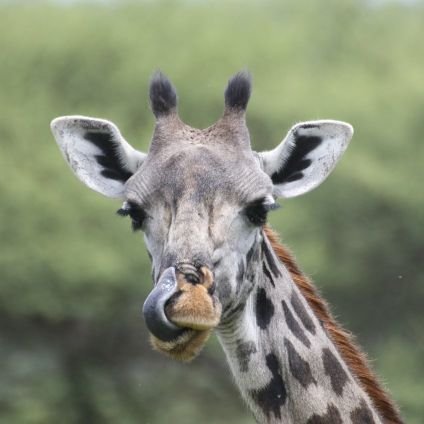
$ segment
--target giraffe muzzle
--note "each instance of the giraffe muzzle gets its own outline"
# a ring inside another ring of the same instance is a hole
[[[146,324],[152,336],[152,342],[155,348],[178,359],[187,360],[192,359],[200,350],[213,328],[217,326],[221,317],[221,305],[214,293],[215,286],[212,272],[206,267],[200,267],[195,274],[193,269],[177,267],[179,268],[170,267],[165,270],[145,302],[143,308],[143,312]]]

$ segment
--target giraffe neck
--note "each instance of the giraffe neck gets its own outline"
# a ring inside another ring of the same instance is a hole
[[[252,257],[246,269],[244,286],[251,287],[246,303],[235,311],[231,318],[224,321],[218,330],[218,337],[224,349],[234,376],[243,396],[259,423],[358,423],[382,423],[368,395],[358,382],[333,342],[328,333],[306,300],[287,267],[278,260],[267,237],[263,234],[263,240],[255,245],[256,253]]]

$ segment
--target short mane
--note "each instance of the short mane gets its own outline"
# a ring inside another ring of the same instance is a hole
[[[365,355],[355,344],[353,340],[353,336],[339,325],[333,317],[325,300],[320,297],[317,289],[307,277],[301,272],[292,255],[279,241],[279,236],[268,226],[264,226],[264,232],[277,256],[286,267],[290,273],[295,283],[298,287],[316,316],[322,323],[338,350],[340,354],[350,369],[372,401],[385,423],[390,424],[404,424],[396,407],[387,394],[380,385],[376,376],[369,367]]]

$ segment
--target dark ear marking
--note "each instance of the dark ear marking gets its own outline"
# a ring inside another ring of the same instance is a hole
[[[283,163],[278,171],[272,174],[271,178],[274,184],[280,184],[295,181],[303,177],[303,170],[307,168],[311,165],[312,161],[305,157],[322,143],[322,138],[318,136],[299,135],[295,132],[293,136],[295,140],[294,144],[285,163]]]
[[[227,108],[242,110],[245,110],[250,97],[251,91],[251,76],[249,72],[245,71],[241,71],[233,76],[229,81],[224,95],[225,97],[225,104]]]
[[[272,412],[276,418],[281,419],[281,407],[285,404],[287,397],[287,392],[279,367],[277,358],[275,354],[271,353],[266,356],[266,364],[272,375],[272,377],[268,384],[259,390],[253,390],[249,393],[253,399],[263,411],[269,420]]]
[[[320,128],[320,125],[316,124],[302,124],[302,129],[313,129]]]
[[[128,180],[132,175],[132,173],[126,170],[122,163],[119,155],[117,151],[115,143],[111,134],[107,132],[91,131],[87,131],[84,135],[84,139],[91,143],[101,150],[101,154],[95,155],[95,158],[100,165],[104,168],[100,174],[107,178],[124,182]]]
[[[339,396],[343,395],[343,390],[349,378],[339,361],[329,348],[324,348],[322,352],[322,357],[325,373],[329,376],[333,390]]]
[[[176,108],[177,104],[177,97],[175,89],[171,83],[166,76],[159,71],[157,71],[153,76],[150,83],[150,88],[149,93],[151,105],[152,110],[156,118],[168,114]]]

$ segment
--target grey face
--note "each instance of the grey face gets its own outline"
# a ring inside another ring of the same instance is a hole
[[[125,193],[127,201],[124,208],[133,209],[143,216],[141,227],[145,235],[146,246],[152,258],[155,280],[156,282],[165,269],[183,264],[188,264],[198,268],[206,266],[213,272],[217,291],[222,305],[232,301],[229,295],[234,292],[238,264],[247,253],[253,243],[268,209],[274,204],[271,179],[261,170],[258,159],[249,149],[217,143],[215,137],[215,131],[209,131],[205,134],[200,132],[195,140],[170,141],[166,149],[150,152],[139,171],[127,183]],[[182,128],[181,132],[190,134],[188,129]]]
[[[249,291],[242,288],[252,283],[245,275],[249,260],[261,238],[261,230],[269,211],[276,208],[275,197],[293,197],[313,189],[326,178],[345,149],[352,135],[352,128],[347,124],[335,121],[316,121],[299,124],[292,128],[283,142],[270,152],[256,153],[251,150],[249,133],[245,123],[245,111],[250,95],[250,76],[241,72],[230,80],[225,93],[225,110],[221,119],[206,130],[194,129],[182,123],[177,114],[177,98],[173,85],[161,74],[155,74],[150,87],[150,98],[156,124],[150,148],[147,154],[136,151],[124,140],[116,126],[108,121],[77,116],[58,118],[52,122],[52,130],[64,156],[78,177],[91,188],[107,196],[122,198],[123,204],[119,214],[131,217],[133,228],[144,232],[146,245],[152,260],[154,287],[144,306],[144,314],[156,348],[178,359],[190,359],[197,354],[210,332],[236,304],[242,304]]]

